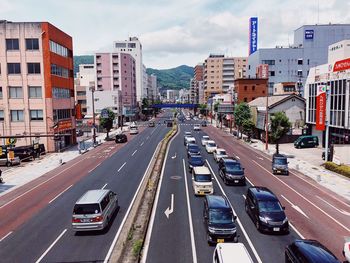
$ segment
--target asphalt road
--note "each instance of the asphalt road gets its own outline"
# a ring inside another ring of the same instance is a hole
[[[146,128],[122,147],[112,142],[108,142],[66,165],[66,168],[58,172],[53,171],[50,175],[44,175],[40,183],[29,189],[25,188],[0,199],[0,228],[2,229],[0,245],[0,254],[1,262],[103,262],[139,185],[143,177],[155,150],[158,144],[169,129],[163,125],[158,125],[154,128]],[[120,208],[108,230],[101,232],[87,232],[77,235],[71,228],[72,211],[75,201],[88,190],[100,188],[110,189],[118,194]]]

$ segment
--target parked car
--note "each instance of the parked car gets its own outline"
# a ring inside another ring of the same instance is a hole
[[[188,136],[184,138],[184,145],[187,146],[189,144],[195,144],[196,143],[196,139],[192,136]]]
[[[228,156],[225,149],[219,148],[218,148],[214,150],[213,155],[215,161],[218,162],[219,162],[220,159],[224,157],[228,157]]]
[[[138,127],[136,126],[130,126],[130,135],[134,135],[138,134],[139,130],[138,132]]]
[[[286,247],[285,252],[285,263],[312,263],[317,262],[334,263],[338,263],[342,262],[338,260],[334,254],[319,242],[315,240],[298,239]]]
[[[192,133],[188,131],[186,131],[184,137],[188,136],[192,136]]]
[[[13,150],[6,146],[0,146],[2,148],[1,150],[0,161],[0,165],[3,166],[8,166],[19,165],[21,162],[20,158],[17,156],[15,154]]]
[[[17,156],[19,157],[21,161],[26,160],[33,160],[35,159],[37,154],[32,145],[27,145],[29,146],[18,146],[11,149],[14,151],[15,156]]]
[[[202,146],[205,146],[208,141],[210,140],[209,136],[205,135],[203,136],[202,137],[201,142]]]
[[[187,146],[187,157],[188,157],[193,154],[198,155],[200,155],[200,150],[197,144],[195,144],[189,143]]]
[[[166,120],[166,126],[168,127],[172,127],[173,126],[173,122],[170,118],[169,120]]]
[[[350,239],[348,240],[346,240],[344,244],[343,251],[342,250],[343,255],[348,262],[350,262]]]
[[[118,133],[115,137],[115,142],[118,143],[123,143],[127,142],[127,136],[125,134],[121,133],[119,135]]]
[[[205,147],[207,152],[209,153],[213,153],[216,148],[217,150],[217,146],[215,142],[216,141],[210,140],[206,143]]]
[[[212,176],[208,168],[204,166],[200,166],[196,167],[193,167],[192,172],[192,184],[195,196],[196,195],[200,195],[213,194],[214,191],[213,186],[212,180]]]
[[[193,167],[202,166],[204,166],[205,162],[202,156],[200,155],[190,155],[188,159],[189,171],[192,172]]]
[[[267,188],[263,187],[256,186],[254,187],[249,187],[246,196],[245,205],[245,209],[247,213],[251,218],[259,231],[281,232],[288,233],[289,231],[289,224],[287,216],[285,214],[284,209],[275,194]]]
[[[318,147],[319,145],[319,141],[317,136],[307,135],[305,136],[300,136],[294,143],[294,147],[299,149],[300,148],[311,148]]]
[[[202,127],[207,127],[207,121],[202,121],[201,124]]]
[[[219,170],[219,175],[223,180],[223,181],[226,185],[231,184],[240,184],[245,185],[246,181],[244,173],[244,168],[242,168],[240,163],[239,161],[232,158],[221,158],[218,164]]]
[[[204,223],[207,233],[207,242],[210,244],[220,243],[228,241],[237,241],[237,231],[236,226],[234,222],[236,220],[236,216],[234,216],[231,206],[228,200],[225,196],[211,195],[207,195],[204,200],[204,209],[203,211]]]
[[[201,130],[201,126],[198,124],[194,124],[193,129],[195,131],[200,131]]]
[[[253,261],[251,257],[244,244],[242,243],[218,243],[214,251],[213,256],[213,263],[230,263],[234,262],[245,263],[253,263]]]
[[[155,122],[153,121],[149,121],[148,124],[149,127],[155,127]]]
[[[272,157],[272,170],[273,174],[283,174],[287,175],[289,174],[287,157],[285,155],[281,154],[274,154]]]

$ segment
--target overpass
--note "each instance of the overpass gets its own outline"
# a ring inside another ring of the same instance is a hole
[[[191,103],[185,104],[179,104],[173,103],[175,104],[154,104],[149,107],[156,108],[190,108],[194,109],[198,108],[199,105],[197,104],[189,104]]]

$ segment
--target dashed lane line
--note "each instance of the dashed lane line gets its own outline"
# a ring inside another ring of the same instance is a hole
[[[50,199],[49,204],[53,202],[55,200],[65,192],[73,186],[73,184],[71,185],[65,189],[55,197],[51,200]]]
[[[124,162],[124,163],[118,170],[119,173],[126,164],[126,162]]]
[[[42,255],[35,263],[37,263],[41,262],[41,261],[48,253],[52,248],[59,240],[62,236],[66,233],[67,229],[64,229],[63,231],[56,239],[49,247]]]
[[[6,238],[14,232],[12,231],[10,231],[10,232],[0,239],[0,243],[1,242]]]

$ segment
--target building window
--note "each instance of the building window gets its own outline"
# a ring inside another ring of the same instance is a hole
[[[42,98],[42,87],[40,86],[29,86],[29,98]]]
[[[271,76],[275,76],[275,71],[269,71],[270,75]]]
[[[77,91],[77,96],[85,96],[86,94],[86,92],[84,91]]]
[[[247,91],[247,86],[244,86],[244,90]]]
[[[298,59],[298,65],[303,65],[303,59]]]
[[[19,122],[24,120],[23,110],[12,110],[10,111],[11,117],[11,121],[14,122]]]
[[[0,121],[4,121],[4,111],[2,110],[0,110]]]
[[[38,39],[34,38],[27,38],[29,39],[25,39],[26,46],[26,50],[39,50],[39,43]]]
[[[68,69],[63,67],[61,67],[55,64],[51,64],[51,74],[54,75],[66,78],[68,78]]]
[[[244,102],[247,102],[248,101],[246,97],[244,98]]]
[[[7,51],[12,50],[19,50],[19,40],[17,39],[6,39],[6,49]]]
[[[252,90],[255,91],[255,86],[252,86]]]
[[[28,74],[40,74],[41,72],[40,67],[40,63],[27,63],[27,66]]]
[[[118,48],[125,48],[126,47],[126,43],[115,43],[115,47]]]
[[[30,120],[36,121],[41,120],[39,121],[43,120],[43,110],[30,110]]]
[[[128,48],[136,48],[136,43],[128,43]]]
[[[61,109],[59,110],[54,110],[53,113],[53,117],[54,121],[56,121],[64,119],[70,119],[71,117],[71,110],[69,109]]]
[[[262,64],[273,65],[275,65],[275,60],[262,60]]]
[[[9,74],[21,74],[21,72],[20,63],[7,63],[8,73]]]
[[[66,88],[62,88],[54,87],[52,90],[52,94],[53,98],[58,99],[69,99],[71,97],[70,92],[70,90]]]
[[[64,57],[68,57],[68,49],[65,47],[51,40],[50,41],[50,51],[54,53]]]
[[[23,96],[22,87],[9,87],[9,98],[23,98]]]
[[[303,71],[302,70],[298,70],[297,72],[297,76],[300,77],[304,76],[303,75]]]
[[[0,87],[0,99],[4,98],[3,97],[3,94],[2,87]]]

